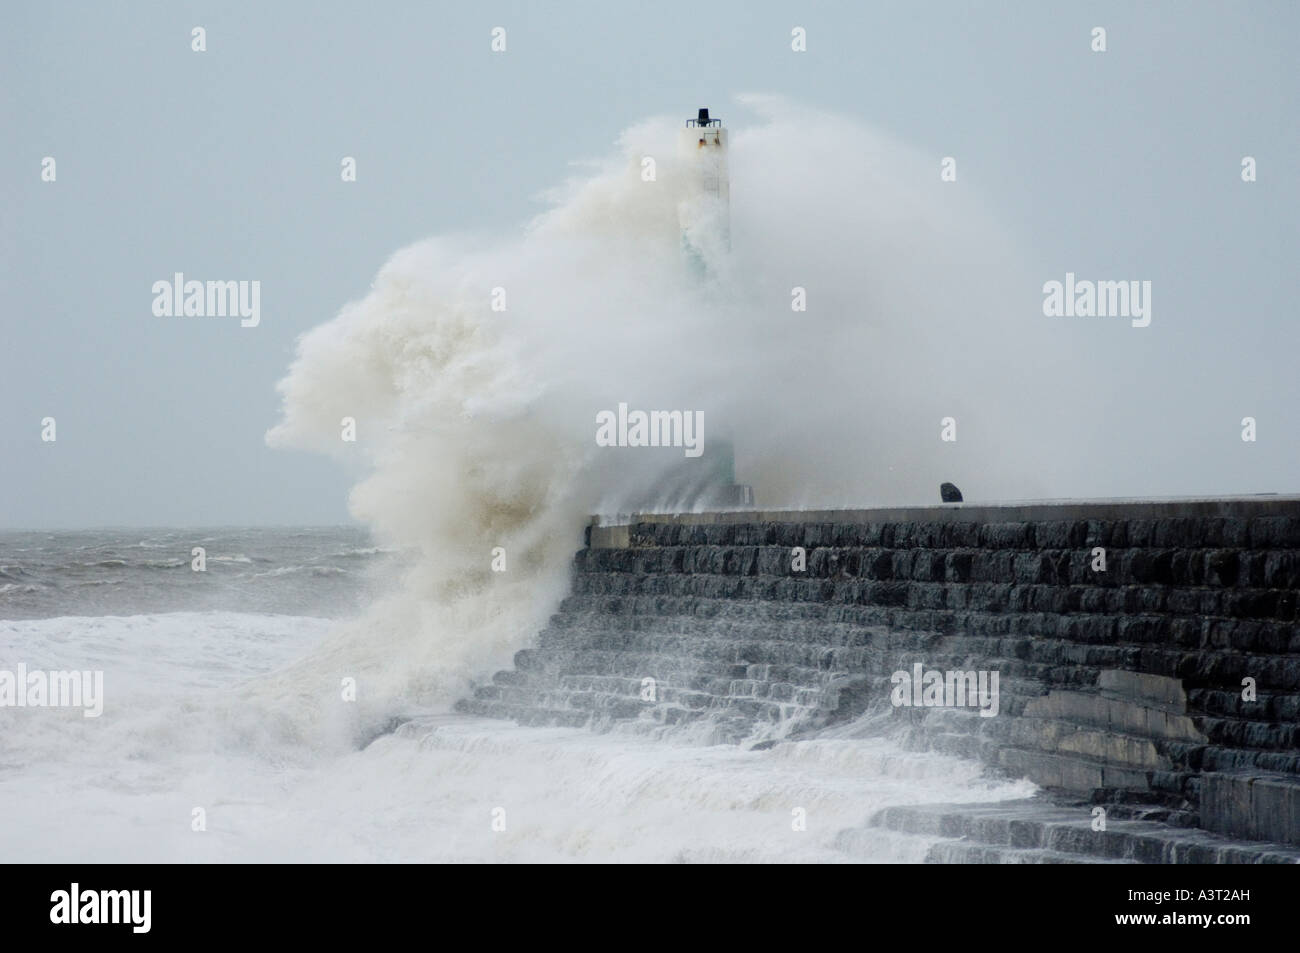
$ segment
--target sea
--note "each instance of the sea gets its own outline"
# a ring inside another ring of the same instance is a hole
[[[7,532],[0,535],[0,672],[103,672],[102,714],[86,718],[84,707],[0,707],[0,858],[22,862],[920,862],[931,843],[925,838],[871,829],[868,818],[884,805],[1001,800],[1033,793],[1028,782],[989,780],[975,762],[905,750],[867,725],[761,749],[581,728],[537,728],[455,714],[448,699],[398,699],[382,729],[357,736],[313,717],[297,718],[291,678],[343,627],[351,629],[403,565],[404,554],[379,548],[358,528]],[[204,571],[194,570],[196,547],[206,555]]]

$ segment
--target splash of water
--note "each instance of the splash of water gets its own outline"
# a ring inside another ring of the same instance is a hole
[[[738,473],[765,506],[858,505],[933,501],[938,483],[957,472],[1000,487],[1003,498],[1033,495],[1004,441],[939,442],[940,418],[951,415],[975,429],[1009,399],[985,359],[1002,347],[1009,254],[981,213],[923,171],[935,166],[879,131],[775,99],[751,97],[742,102],[761,119],[731,130],[732,249],[715,242],[704,283],[682,256],[678,206],[689,194],[689,177],[673,157],[677,120],[650,120],[624,132],[616,152],[551,194],[552,207],[517,233],[489,242],[436,238],[399,251],[381,270],[368,294],[301,339],[296,359],[282,383],[283,419],[267,436],[273,445],[363,454],[366,475],[351,491],[350,511],[371,528],[379,544],[419,553],[392,593],[339,633],[305,667],[283,674],[269,689],[308,706],[342,675],[358,678],[363,722],[416,699],[443,706],[527,642],[561,597],[586,513],[618,511],[628,499],[643,498],[675,454],[595,446],[595,414],[625,401],[634,407],[703,410],[711,433],[735,442]],[[355,448],[338,438],[343,417],[358,421]],[[640,173],[644,156],[656,156],[658,176],[648,183]],[[792,288],[806,288],[808,311],[791,311]],[[491,571],[493,548],[505,550],[506,572]],[[506,311],[492,310],[496,288],[505,289]]]

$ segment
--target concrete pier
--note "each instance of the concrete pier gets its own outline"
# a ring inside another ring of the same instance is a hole
[[[1300,847],[1300,497],[1150,501],[1105,500],[818,511],[752,511],[634,516],[622,522],[592,521],[588,546],[576,555],[573,590],[535,645],[462,705],[463,710],[527,721],[662,730],[689,723],[708,727],[718,740],[768,743],[821,730],[874,710],[911,746],[979,758],[997,772],[1030,778],[1060,804],[1093,804],[1142,814],[1140,822],[1244,840]],[[997,717],[983,717],[972,706],[897,707],[891,699],[891,675],[920,663],[926,670],[999,673]]]

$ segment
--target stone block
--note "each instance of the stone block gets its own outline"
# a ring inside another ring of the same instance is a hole
[[[1250,545],[1254,548],[1300,548],[1300,517],[1286,516],[1254,517],[1250,522]]]
[[[1099,672],[1098,686],[1101,690],[1111,692],[1117,695],[1169,708],[1178,712],[1186,712],[1186,695],[1181,680],[1157,675],[1151,675],[1115,669]]]
[[[1290,844],[1300,844],[1300,777],[1242,772],[1238,773],[1208,772],[1201,776],[1201,822],[1205,829],[1225,835]]]

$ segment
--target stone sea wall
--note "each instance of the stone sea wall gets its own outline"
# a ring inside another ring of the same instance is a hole
[[[953,505],[882,510],[641,515],[619,526],[593,525],[576,559],[572,592],[531,648],[461,705],[461,710],[534,724],[566,724],[639,731],[699,730],[708,739],[765,744],[874,712],[911,745],[981,759],[998,771],[1029,778],[1062,798],[1149,808],[1168,824],[1300,846],[1300,498],[1262,497],[1238,500],[1073,502],[998,506]],[[895,672],[915,672],[997,672],[996,715],[976,706],[897,705]]]

